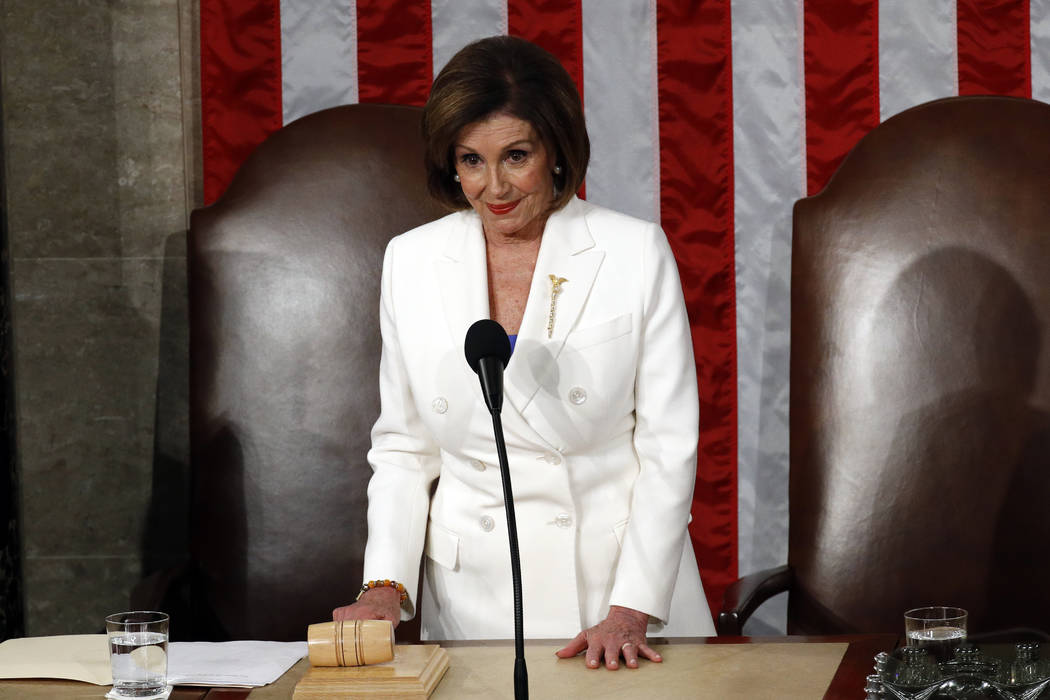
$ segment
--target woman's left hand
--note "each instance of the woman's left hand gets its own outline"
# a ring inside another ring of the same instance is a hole
[[[645,613],[621,606],[610,606],[609,613],[605,620],[595,626],[583,631],[567,645],[555,654],[561,658],[570,658],[586,650],[586,665],[590,668],[598,668],[604,655],[606,668],[613,670],[619,668],[619,659],[622,653],[626,665],[630,668],[637,668],[639,655],[643,656],[653,662],[661,662],[662,658],[658,653],[647,645],[646,632],[649,616]]]

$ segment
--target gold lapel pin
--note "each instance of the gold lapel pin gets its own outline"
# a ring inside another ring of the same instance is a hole
[[[552,338],[555,315],[556,303],[557,298],[561,290],[561,285],[569,280],[565,278],[559,277],[551,273],[549,277],[551,284],[551,300],[547,327],[548,339]]]

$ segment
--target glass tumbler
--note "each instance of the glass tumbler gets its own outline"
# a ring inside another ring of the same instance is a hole
[[[169,616],[163,612],[147,611],[133,611],[113,614],[105,618],[113,680],[113,690],[108,697],[129,698],[147,698],[163,693],[167,685],[167,661]]]
[[[955,649],[962,645],[967,635],[967,611],[958,607],[930,606],[912,609],[905,612],[905,632],[908,646],[925,648],[931,656],[939,662],[950,660]]]

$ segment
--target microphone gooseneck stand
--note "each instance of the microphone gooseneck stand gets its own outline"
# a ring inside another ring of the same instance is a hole
[[[524,650],[522,578],[513,495],[501,415],[503,396],[503,372],[511,354],[510,342],[505,331],[497,322],[484,318],[474,323],[467,332],[465,343],[465,354],[468,363],[479,377],[485,402],[491,414],[504,495],[510,550],[513,591],[515,638],[514,694],[515,700],[528,700],[528,681]]]
[[[528,679],[524,651],[522,583],[514,503],[505,443],[501,421],[501,415],[498,409],[493,409],[491,412],[498,454],[508,528],[512,572],[514,605],[515,647],[514,682],[515,700],[528,700]]]

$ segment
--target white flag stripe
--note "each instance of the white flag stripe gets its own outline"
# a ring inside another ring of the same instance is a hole
[[[455,53],[471,42],[484,37],[507,34],[508,23],[506,0],[431,0],[432,46],[433,75],[436,76]]]
[[[655,181],[654,186],[654,209],[653,222],[662,222],[661,201],[661,164],[659,104],[658,50],[657,13],[657,0],[649,0],[649,22],[648,31],[649,35],[650,57],[649,62],[652,91],[650,97],[649,109],[654,116],[652,123],[651,138],[654,145],[651,157]]]
[[[649,31],[643,29],[655,22],[649,0],[582,0],[583,33],[583,93],[586,117],[591,144],[591,161],[586,182],[587,200],[648,220],[658,220],[658,176],[653,152],[658,151],[655,108],[657,87],[653,80],[655,73],[652,64],[655,52]]]
[[[358,101],[356,0],[281,0],[280,5],[283,122],[287,124],[297,118],[322,109]]]
[[[1032,0],[1030,4],[1030,41],[1031,65],[1032,97],[1045,102],[1050,102],[1050,1],[1044,0]]]
[[[805,195],[804,130],[804,89],[800,67],[802,52],[802,0],[732,0],[734,156],[735,261],[737,322],[738,432],[738,556],[741,575],[787,561],[788,390],[791,216],[792,202]],[[774,611],[763,609],[764,618]]]
[[[881,121],[904,110],[927,101],[958,94],[958,73],[955,0],[881,0],[878,7],[879,27],[879,100]]]

